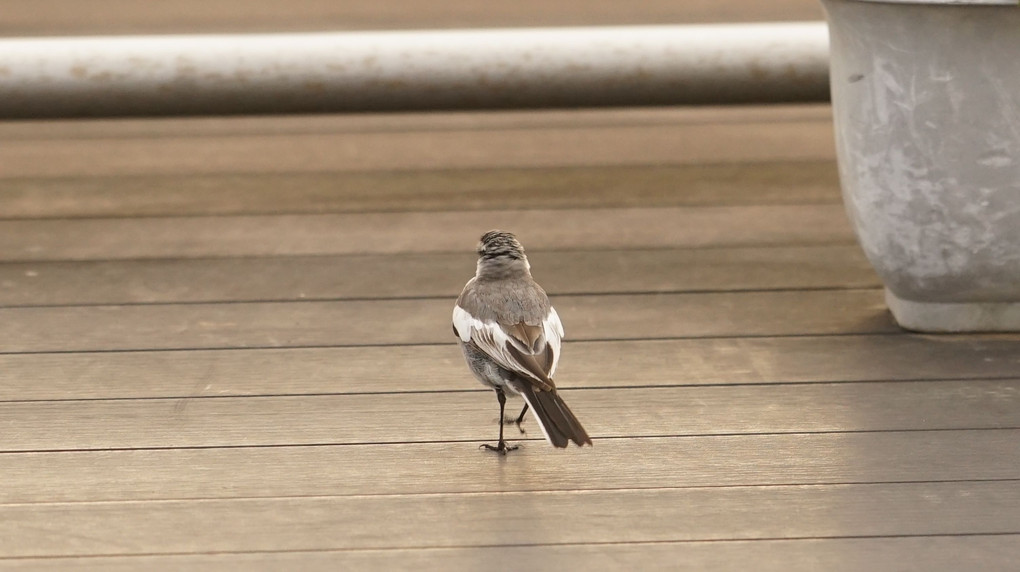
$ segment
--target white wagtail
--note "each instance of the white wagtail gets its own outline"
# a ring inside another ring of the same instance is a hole
[[[512,233],[493,230],[484,234],[477,248],[479,257],[475,277],[467,282],[453,309],[453,329],[471,371],[479,381],[495,390],[500,407],[500,431],[497,445],[482,445],[487,449],[504,454],[518,446],[508,447],[503,437],[504,411],[507,391],[524,397],[526,404],[516,422],[518,429],[530,405],[547,440],[556,447],[564,448],[570,440],[578,445],[591,444],[590,437],[558,394],[552,379],[559,359],[563,327],[545,292],[532,278],[530,266],[521,244]]]

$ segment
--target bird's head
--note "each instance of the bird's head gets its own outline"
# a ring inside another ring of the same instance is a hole
[[[507,258],[517,260],[525,259],[524,248],[514,235],[511,233],[498,230],[492,230],[482,235],[477,247],[477,251],[480,259],[491,260],[499,258]]]

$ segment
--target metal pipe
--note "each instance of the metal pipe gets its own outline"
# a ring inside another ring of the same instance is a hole
[[[52,38],[17,38],[0,40],[0,118],[325,112],[656,105],[828,101],[828,35],[824,22],[768,24],[507,29],[391,32]]]

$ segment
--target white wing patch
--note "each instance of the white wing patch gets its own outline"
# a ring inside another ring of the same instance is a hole
[[[469,313],[458,305],[455,305],[453,312],[453,325],[456,330],[459,337],[463,342],[467,343],[471,338],[471,330],[474,323],[482,324]]]
[[[453,309],[453,324],[461,341],[466,343],[471,341],[503,368],[513,371],[530,378],[535,377],[512,356],[506,348],[508,341],[519,350],[527,352],[517,340],[512,338],[495,322],[479,320],[458,305]],[[548,376],[551,378],[558,363],[563,329],[560,319],[554,309],[550,309],[550,313],[543,322],[543,329],[546,340],[553,352],[553,362]]]
[[[549,373],[549,377],[553,378],[560,356],[561,342],[564,336],[564,330],[559,317],[555,309],[550,306],[550,311],[543,323],[544,333],[550,347],[553,352],[553,361]]]

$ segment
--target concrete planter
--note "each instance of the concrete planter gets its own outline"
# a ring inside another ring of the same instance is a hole
[[[897,321],[905,328],[923,331],[1020,331],[1020,8],[1012,2],[822,0],[829,20],[831,52],[830,73],[840,175],[845,203],[864,250],[885,284],[887,302]]]

